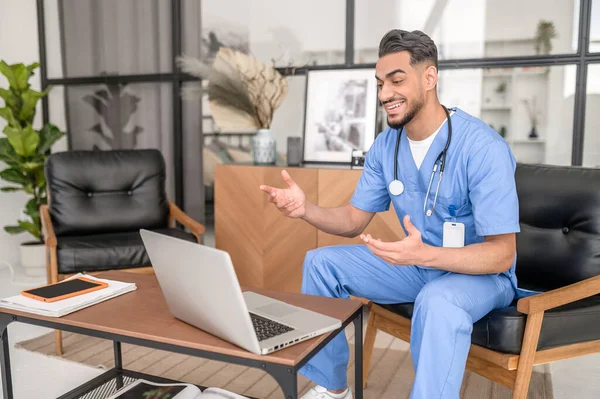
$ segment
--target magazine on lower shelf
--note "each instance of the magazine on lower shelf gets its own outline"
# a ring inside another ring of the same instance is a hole
[[[192,384],[184,383],[157,383],[142,379],[139,379],[123,388],[107,399],[247,399],[246,397],[220,388],[213,387],[202,390],[198,387]]]

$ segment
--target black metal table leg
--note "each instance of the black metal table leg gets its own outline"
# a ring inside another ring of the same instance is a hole
[[[114,351],[114,358],[115,368],[118,369],[122,369],[122,357],[121,346],[121,342],[117,341],[113,341]]]
[[[354,319],[355,333],[355,393],[354,397],[357,399],[362,399],[363,395],[363,361],[362,357],[363,353],[363,314],[361,309],[358,313],[357,317]]]
[[[122,361],[121,342],[117,341],[113,341],[114,351],[114,357],[115,369],[119,371],[117,375],[116,381],[117,389],[121,389],[124,385],[123,373],[119,372],[123,369]]]
[[[14,399],[13,395],[12,380],[10,362],[8,332],[8,326],[14,319],[8,315],[0,315],[0,331],[2,343],[0,347],[1,368],[3,395],[3,399]]]
[[[280,386],[282,390],[284,395],[284,399],[297,399],[298,395],[297,386],[297,371],[290,366],[277,365],[271,364],[263,364],[263,369],[271,375],[273,376]]]

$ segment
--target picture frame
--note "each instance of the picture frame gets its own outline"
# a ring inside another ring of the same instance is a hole
[[[307,70],[303,138],[303,163],[316,163],[351,164],[353,151],[368,151],[376,136],[377,118],[377,87],[374,68]]]

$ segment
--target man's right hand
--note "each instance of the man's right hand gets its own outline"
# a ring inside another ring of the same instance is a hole
[[[281,174],[283,179],[287,184],[289,188],[285,189],[281,189],[263,185],[259,186],[261,190],[269,194],[269,201],[275,204],[280,211],[286,216],[293,218],[300,218],[304,216],[306,212],[306,202],[305,195],[301,188],[294,182],[286,170],[282,170]]]

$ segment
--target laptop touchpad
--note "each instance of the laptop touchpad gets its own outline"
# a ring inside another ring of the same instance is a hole
[[[289,306],[285,304],[275,302],[256,308],[256,310],[274,317],[282,317],[287,316],[298,311],[295,307]]]

